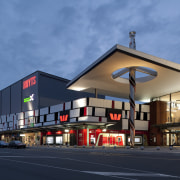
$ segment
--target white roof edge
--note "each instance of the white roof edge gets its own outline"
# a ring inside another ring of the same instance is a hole
[[[165,59],[154,56],[140,51],[129,48],[121,45],[117,44],[117,48],[118,50],[122,50],[138,56],[143,57],[146,59],[152,60],[154,62],[164,65],[169,66],[171,68],[175,69],[180,70],[180,64],[176,63],[173,62]]]
[[[104,54],[95,61],[90,65],[74,78],[66,85],[67,88],[76,81],[83,75],[90,70],[95,66],[101,62],[104,58],[110,56],[111,54],[112,53],[117,50],[121,51],[130,55],[138,56],[140,58],[141,56],[142,60],[144,57],[144,60],[147,59],[152,63],[158,64],[160,66],[166,66],[166,67],[180,72],[180,64],[169,61],[155,56],[144,53],[143,52],[132,49],[118,44],[116,44]]]

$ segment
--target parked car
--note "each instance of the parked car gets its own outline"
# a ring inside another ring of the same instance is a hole
[[[0,143],[0,148],[7,147],[8,147],[9,144],[4,141],[1,140]]]
[[[24,144],[20,141],[16,140],[12,141],[9,143],[9,148],[26,148],[26,144]]]

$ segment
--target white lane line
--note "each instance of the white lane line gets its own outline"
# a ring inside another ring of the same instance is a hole
[[[55,158],[59,159],[68,160],[80,162],[91,164],[104,166],[109,167],[117,168],[122,169],[133,171],[142,173],[157,174],[159,174],[154,172],[149,171],[137,170],[138,169],[127,168],[119,166],[115,166],[106,164],[91,162],[83,160],[81,160],[70,158],[63,158],[51,156],[37,156],[39,157],[33,156],[23,156],[21,157],[32,158],[53,158],[51,159]],[[166,176],[172,177],[176,177],[180,178],[179,176],[176,176],[168,175]],[[17,152],[16,154],[18,154]]]
[[[107,176],[125,176],[130,177],[128,176],[132,177],[130,176],[139,177],[162,177],[166,178],[164,177],[170,178],[168,177],[175,178],[180,178],[180,177],[176,176],[169,175],[156,173],[132,173],[116,172],[102,172],[86,171],[82,171],[84,172],[92,174],[97,174]]]
[[[3,158],[6,157],[4,158],[11,157],[26,157],[24,156],[0,156],[2,158]]]
[[[87,174],[88,170],[87,172],[85,171],[78,170],[74,169],[66,168],[54,166],[41,164],[37,163],[32,163],[24,161],[11,160],[9,159],[0,158],[2,160],[14,162],[25,164],[34,165],[43,167],[50,168],[59,169],[69,171],[81,173],[86,173]],[[135,180],[137,179],[127,178],[122,177],[110,176],[118,179],[124,179]],[[102,175],[105,176],[103,174],[94,174],[97,175]]]
[[[35,159],[39,158],[38,159],[44,158],[51,159],[56,159],[57,157],[43,156],[38,157],[40,156],[0,156],[0,158],[10,158],[8,157],[12,158],[10,157],[14,158],[18,157],[19,158],[37,158]]]

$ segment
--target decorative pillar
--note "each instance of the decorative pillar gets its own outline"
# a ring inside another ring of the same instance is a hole
[[[133,147],[134,147],[135,131],[134,119],[135,105],[135,92],[136,84],[135,75],[136,69],[135,67],[131,67],[129,70],[129,76],[130,92],[129,98],[130,106],[130,115],[129,119],[130,131],[130,146]],[[130,40],[129,47],[129,48],[134,49],[136,49],[135,38],[135,36],[136,32],[134,31],[130,32],[129,33]]]

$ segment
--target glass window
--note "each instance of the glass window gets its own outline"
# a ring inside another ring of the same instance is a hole
[[[172,123],[176,123],[180,122],[180,92],[176,92],[178,93],[173,93],[171,96],[171,111]]]
[[[166,114],[166,121],[165,119],[166,123],[170,123],[171,122],[170,113],[170,94],[168,95],[162,96],[158,99],[161,101],[163,101],[167,103]]]

